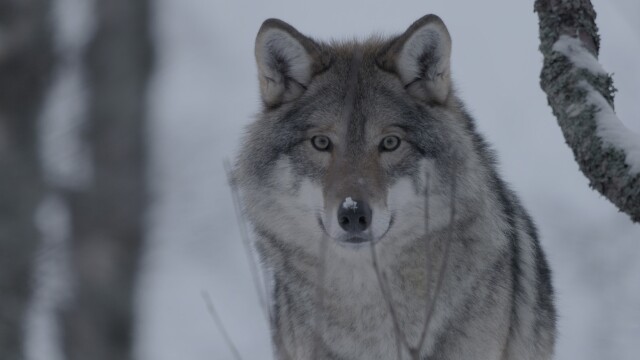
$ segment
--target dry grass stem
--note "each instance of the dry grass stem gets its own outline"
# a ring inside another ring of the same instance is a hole
[[[457,184],[457,168],[454,164],[453,175],[453,179],[451,184],[450,213],[447,236],[442,254],[438,271],[438,277],[432,290],[433,265],[431,259],[431,252],[432,248],[431,239],[429,238],[430,226],[429,204],[430,200],[430,175],[426,173],[425,196],[425,234],[427,243],[426,246],[426,267],[427,273],[425,322],[419,338],[418,344],[414,347],[410,346],[406,337],[400,325],[389,287],[389,282],[385,273],[380,269],[374,243],[372,242],[370,247],[371,251],[372,263],[384,300],[387,305],[393,324],[398,352],[398,360],[402,357],[401,345],[406,347],[412,360],[420,360],[420,354],[425,343],[437,300],[440,293],[445,274],[448,266],[450,249],[454,238],[455,230]]]
[[[251,248],[251,244],[249,238],[248,233],[241,208],[239,196],[229,161],[225,159],[224,163],[228,184],[231,190],[232,198],[234,205],[234,209],[240,233],[242,240],[249,265],[252,278],[264,315],[269,321],[268,308],[265,298],[265,290],[263,285],[264,283],[261,279]]]
[[[325,285],[326,265],[326,259],[329,242],[328,236],[323,236],[321,244],[319,244],[320,249],[319,256],[320,254],[319,260],[315,293],[316,305],[314,308],[314,323],[316,334],[313,349],[313,359],[318,359],[320,347],[322,346],[322,339],[321,335],[324,327],[323,317],[324,307]]]
[[[397,347],[397,351],[398,359],[400,360],[402,355],[401,344],[409,348],[409,344],[400,327],[399,321],[389,293],[387,278],[380,270],[377,255],[375,249],[375,243],[372,241],[370,246],[373,268],[385,302],[387,305],[393,324]]]
[[[438,277],[432,297],[428,298],[428,309],[424,327],[418,346],[411,351],[412,354],[415,360],[419,360],[419,355],[428,334],[428,330],[439,294],[440,294],[441,288],[449,261],[449,254],[452,243],[454,239],[455,229],[456,205],[457,185],[457,165],[454,163],[450,197],[450,217],[448,229],[448,237],[446,241],[438,274]]]
[[[432,242],[429,235],[430,229],[430,216],[429,212],[430,200],[430,175],[428,170],[425,175],[425,190],[424,194],[425,200],[425,243],[426,252],[425,256],[426,276],[426,289],[425,294],[427,301],[425,309],[425,322],[419,338],[419,342],[416,348],[410,350],[412,357],[416,353],[419,355],[425,341],[428,328],[431,298],[431,280],[433,272],[431,259],[432,257],[431,251],[432,247]]]
[[[268,324],[273,328],[274,324],[274,318],[265,299],[265,283],[260,274],[256,265],[252,250],[247,228],[241,208],[240,199],[229,161],[225,159],[224,163],[228,184],[230,188],[234,205],[234,209],[242,241],[250,268],[251,275],[262,310]],[[284,360],[290,360],[294,359],[289,354],[281,337],[278,335],[273,337],[279,349],[283,352]]]
[[[236,360],[242,360],[242,357],[233,343],[230,337],[216,310],[214,305],[208,292],[202,291],[202,296],[209,313],[211,316],[216,326],[222,335],[225,342]]]

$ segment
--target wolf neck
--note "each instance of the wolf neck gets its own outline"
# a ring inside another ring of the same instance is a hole
[[[372,263],[370,248],[349,249],[329,241],[325,258],[320,259],[319,242],[310,242],[305,248],[270,237],[263,237],[260,252],[273,274],[274,327],[276,334],[287,340],[301,343],[319,336],[339,348],[348,349],[350,344],[375,344],[370,351],[390,354],[378,358],[392,358],[396,356],[392,340],[394,332],[388,304],[384,297]],[[406,339],[417,344],[423,326],[428,285],[432,289],[438,276],[439,260],[442,256],[443,245],[449,238],[446,229],[430,232],[430,248],[424,239],[383,241],[375,245],[380,273],[384,272],[398,320],[404,326]],[[462,294],[473,287],[475,277],[485,270],[481,261],[467,259],[467,252],[492,245],[468,240],[478,238],[486,230],[480,225],[488,223],[472,215],[467,219],[461,218],[457,223],[457,230],[450,253],[450,264],[458,264],[465,258],[469,267],[456,269],[457,276],[448,276],[441,290],[440,299],[453,307],[463,299],[458,296],[452,297],[452,287]],[[445,307],[439,307],[433,315],[433,323],[442,322],[448,316]],[[496,256],[493,250],[483,249],[493,254],[487,256],[486,263],[493,264]],[[427,253],[431,262],[432,274],[428,272]],[[295,348],[304,344],[289,344]],[[353,358],[363,357],[351,354]],[[322,329],[318,336],[318,326]]]
[[[380,342],[393,331],[390,315],[372,261],[370,249],[365,247],[356,251],[334,244],[329,244],[325,259],[280,245],[278,247],[280,256],[271,257],[274,280],[273,293],[277,323],[273,325],[281,336],[288,339],[318,336],[315,323],[321,321],[322,337],[326,337],[339,348],[341,343],[349,341],[359,343]],[[416,314],[424,314],[426,291],[426,268],[414,264],[426,264],[424,242],[417,238],[413,244],[398,248],[380,246],[377,251],[380,272],[384,272],[389,282],[388,286],[402,323],[407,325],[407,339],[417,342],[423,317]],[[324,267],[324,274],[319,272]],[[324,266],[319,265],[324,260]]]

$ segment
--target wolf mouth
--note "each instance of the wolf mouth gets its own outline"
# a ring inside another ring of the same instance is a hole
[[[371,240],[370,237],[366,237],[354,236],[355,237],[350,237],[345,240],[345,242],[352,244],[358,244],[366,242],[368,242]]]

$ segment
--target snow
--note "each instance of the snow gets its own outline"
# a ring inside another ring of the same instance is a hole
[[[357,208],[357,202],[353,200],[352,199],[351,197],[347,197],[344,201],[342,205],[343,208],[349,210],[347,209],[356,210]]]
[[[635,133],[624,125],[604,97],[584,80],[577,85],[587,90],[587,104],[595,106],[597,110],[595,116],[597,127],[597,133],[605,145],[622,151],[626,154],[625,162],[629,167],[629,171],[632,176],[640,173],[640,135]],[[564,55],[577,67],[588,71],[595,75],[608,75],[595,56],[585,48],[579,39],[562,34],[551,49]],[[583,106],[572,104],[566,109],[569,116],[575,116],[585,110]]]
[[[633,176],[640,173],[640,135],[635,133],[626,127],[619,119],[612,108],[603,96],[585,81],[581,81],[578,86],[583,87],[587,92],[587,104],[596,106],[595,118],[597,126],[597,133],[605,145],[620,150],[625,153],[625,162],[629,167],[629,173]]]
[[[595,75],[607,75],[607,72],[602,67],[594,55],[582,45],[582,43],[579,39],[571,37],[567,35],[561,35],[557,41],[556,41],[551,49],[564,55],[577,67],[588,71]]]

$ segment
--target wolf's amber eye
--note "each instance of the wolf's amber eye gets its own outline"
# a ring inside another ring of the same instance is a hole
[[[399,146],[401,141],[400,141],[399,137],[395,136],[390,136],[384,137],[380,144],[380,150],[383,151],[392,151],[396,150]]]
[[[327,151],[331,148],[331,143],[330,139],[326,136],[322,135],[319,135],[312,137],[311,140],[313,146],[316,150],[323,151]]]

